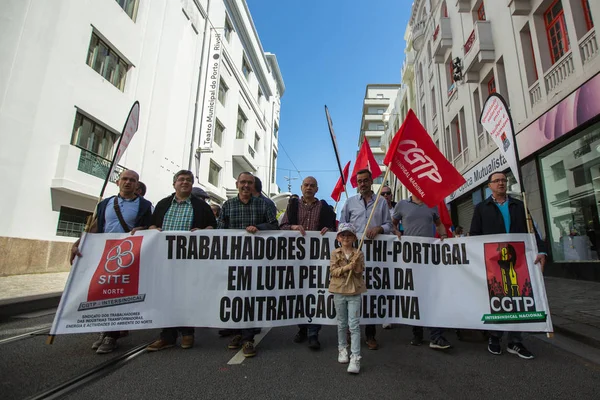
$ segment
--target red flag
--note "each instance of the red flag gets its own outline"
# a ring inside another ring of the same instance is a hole
[[[388,166],[410,192],[422,199],[430,208],[442,202],[446,196],[453,192],[465,183],[465,179],[444,156],[435,145],[429,135],[419,121],[413,111],[409,110],[407,117],[399,130],[394,137],[383,163]]]
[[[340,202],[341,195],[345,190],[345,183],[347,183],[348,179],[348,174],[349,172],[350,160],[346,165],[343,170],[343,176],[344,180],[342,182],[342,177],[339,178],[336,184],[332,193],[331,194],[332,199],[336,202]]]
[[[448,237],[452,237],[453,236],[451,230],[452,222],[445,202],[443,201],[438,204],[438,211],[441,223],[445,226],[446,233]],[[436,237],[438,237],[438,235],[436,232]]]
[[[356,179],[357,172],[363,169],[369,169],[371,172],[373,180],[380,176],[382,172],[377,162],[374,157],[366,138],[364,138],[363,143],[360,150],[355,163],[350,181],[353,188],[357,188],[357,177]]]

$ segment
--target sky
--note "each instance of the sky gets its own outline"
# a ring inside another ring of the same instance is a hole
[[[400,72],[404,56],[404,35],[410,14],[411,0],[380,0],[376,2],[355,0],[288,1],[276,0],[246,0],[264,50],[276,54],[286,89],[281,101],[277,182],[282,192],[288,191],[288,182],[285,177],[298,178],[291,181],[292,193],[300,193],[301,179],[313,175],[319,182],[318,197],[333,203],[330,195],[340,175],[329,133],[323,105],[328,105],[337,139],[342,167],[350,160],[352,170],[358,147],[363,101],[367,83],[400,83]],[[348,185],[349,196],[357,192]]]

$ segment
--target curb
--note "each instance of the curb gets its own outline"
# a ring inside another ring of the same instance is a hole
[[[15,316],[22,314],[58,307],[63,292],[55,292],[46,294],[22,297],[0,300],[0,321],[5,321]]]
[[[559,325],[553,325],[555,332],[562,334],[572,339],[593,347],[600,349],[600,340],[598,340],[570,329],[563,327]]]

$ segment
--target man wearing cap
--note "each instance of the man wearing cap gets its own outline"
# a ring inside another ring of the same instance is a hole
[[[206,191],[199,187],[194,187],[193,186],[191,195],[201,200],[206,202],[210,197]]]
[[[375,206],[376,197],[372,189],[373,180],[371,172],[367,168],[357,172],[357,181],[359,194],[351,197],[347,200],[341,212],[340,223],[350,223],[355,226],[358,233],[359,239],[365,231],[366,238],[373,239],[379,234],[388,234],[393,232],[392,223],[388,207],[385,201],[379,200]],[[369,349],[374,350],[378,349],[378,344],[375,337],[376,333],[376,325],[365,325],[366,342]],[[371,220],[367,227],[367,222],[374,207],[376,207]]]
[[[317,199],[315,195],[318,191],[318,186],[317,181],[314,177],[310,176],[304,179],[301,185],[302,198],[298,199],[290,198],[287,208],[282,218],[280,225],[280,229],[285,230],[295,230],[304,236],[306,231],[319,231],[322,235],[329,231],[335,232],[336,221],[336,214],[326,201]],[[312,324],[303,324],[299,326],[299,330],[294,339],[294,342],[299,343],[303,342],[308,338],[308,347],[314,350],[320,349],[320,343],[317,337],[322,325]]]
[[[207,203],[192,195],[192,187],[194,180],[193,172],[186,170],[180,170],[173,176],[173,185],[175,193],[159,201],[152,216],[152,225],[149,229],[157,229],[163,231],[194,231],[198,229],[213,229],[216,225],[216,221],[211,209]],[[158,351],[175,346],[179,331],[182,335],[181,348],[186,349],[192,348],[194,344],[194,327],[169,327],[162,330],[160,338],[146,348],[147,351]],[[168,288],[173,291],[178,288]]]

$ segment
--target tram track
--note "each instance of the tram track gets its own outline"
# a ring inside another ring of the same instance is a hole
[[[88,370],[76,376],[39,393],[27,398],[27,400],[43,400],[58,399],[76,390],[86,384],[101,378],[106,375],[120,368],[138,356],[146,352],[146,347],[153,342],[149,342],[138,346],[130,350]]]
[[[11,343],[17,341],[28,339],[34,337],[46,335],[50,332],[51,324],[46,324],[48,325],[41,328],[18,335],[6,338],[0,340],[0,345]]]

